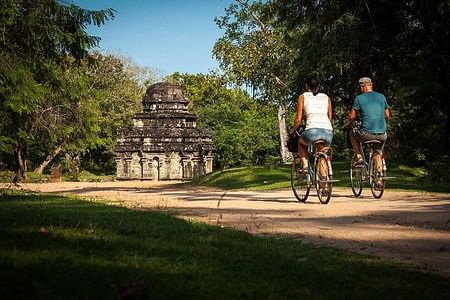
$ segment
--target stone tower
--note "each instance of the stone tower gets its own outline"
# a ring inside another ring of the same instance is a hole
[[[118,132],[118,142],[115,148],[116,156],[116,171],[117,179],[164,180],[189,180],[213,171],[213,148],[210,131],[196,128],[197,116],[188,111],[188,100],[183,94],[180,86],[163,82],[152,85],[148,88],[142,102],[144,112],[135,114],[133,118],[134,126],[130,128],[121,128]]]

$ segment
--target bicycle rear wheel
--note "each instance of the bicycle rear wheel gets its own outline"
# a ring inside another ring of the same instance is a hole
[[[384,192],[385,186],[385,180],[383,172],[382,159],[382,155],[380,151],[375,151],[372,156],[369,163],[369,180],[372,194],[376,198],[381,198]]]
[[[315,172],[315,180],[317,193],[319,200],[322,204],[327,204],[331,198],[332,190],[332,173],[328,165],[327,157],[324,155],[320,155],[316,161]]]
[[[350,176],[352,192],[353,192],[354,196],[358,197],[361,195],[363,186],[363,179],[362,181],[363,173],[363,165],[361,165],[353,166],[353,163],[356,159],[356,154],[354,154],[351,161],[350,162]]]
[[[300,159],[298,156],[293,159],[291,170],[291,183],[292,189],[297,200],[302,201],[300,202],[305,202],[309,194],[310,188],[308,181],[308,177],[309,175],[302,170],[302,164]]]

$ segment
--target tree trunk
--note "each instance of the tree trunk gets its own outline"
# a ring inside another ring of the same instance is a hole
[[[283,163],[290,163],[292,160],[292,155],[289,151],[287,147],[288,133],[286,124],[286,120],[285,116],[286,116],[285,108],[284,104],[279,104],[278,109],[278,119],[280,138],[280,152],[282,159]]]
[[[15,147],[14,151],[14,155],[16,164],[16,173],[12,183],[15,183],[22,182],[25,178],[25,162],[23,152],[23,148],[21,144],[19,144]]]
[[[42,174],[45,169],[56,156],[60,154],[63,148],[61,144],[51,151],[51,152],[46,158],[34,171],[35,173]]]

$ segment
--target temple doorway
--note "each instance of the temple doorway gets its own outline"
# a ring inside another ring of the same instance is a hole
[[[160,177],[160,170],[159,163],[159,159],[158,157],[154,157],[152,163],[152,176],[153,180],[158,181],[159,181]]]

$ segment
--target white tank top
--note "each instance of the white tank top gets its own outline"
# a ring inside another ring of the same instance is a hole
[[[320,128],[332,130],[332,126],[330,121],[328,117],[328,96],[323,93],[319,93],[314,96],[312,92],[306,92],[303,94],[304,98],[304,106],[303,104],[304,115],[306,119],[306,125],[305,130],[313,128]]]

